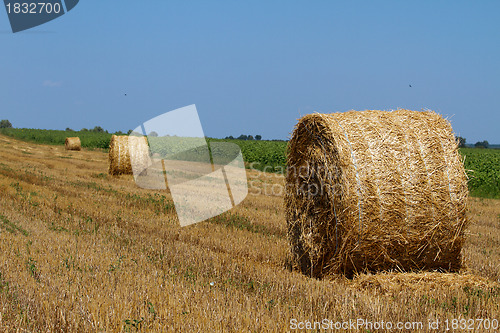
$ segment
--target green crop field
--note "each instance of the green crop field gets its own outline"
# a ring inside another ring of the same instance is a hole
[[[241,149],[245,161],[248,165],[251,168],[263,171],[283,173],[286,167],[286,155],[287,141],[259,141],[253,140],[249,141],[237,140],[231,140],[209,139],[209,141],[219,141],[232,142],[238,145]]]
[[[466,148],[461,148],[461,154],[465,157],[465,161],[464,165],[469,177],[469,188],[472,196],[491,198],[500,198],[500,149],[488,149]]]
[[[465,166],[469,179],[469,188],[472,196],[488,198],[500,198],[500,149],[487,149],[463,148],[459,151],[465,158]],[[209,138],[208,142],[231,142],[237,144],[241,149],[243,156],[248,168],[264,171],[283,173],[286,167],[286,157],[287,141],[261,141],[253,140],[247,141]],[[8,136],[27,141],[46,144],[63,145],[66,137],[77,136],[81,139],[82,147],[107,149],[112,134],[89,131],[71,131],[9,128],[7,129],[0,129],[0,133]]]

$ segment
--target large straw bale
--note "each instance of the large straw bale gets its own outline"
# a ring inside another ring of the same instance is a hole
[[[65,140],[65,150],[69,150],[80,151],[81,149],[81,142],[79,137],[67,137]]]
[[[431,111],[422,112],[399,110],[390,112],[369,110],[329,114],[312,114],[302,117],[296,126],[288,147],[285,204],[292,266],[313,277],[341,273],[350,276],[357,272],[393,270],[398,271],[437,270],[455,272],[461,268],[461,250],[464,240],[464,230],[469,225],[466,217],[467,179],[451,126],[448,121]]]
[[[128,174],[133,174],[132,161],[137,172],[140,173],[146,169],[147,167],[151,165],[151,159],[149,153],[149,148],[147,138],[142,136],[141,137],[133,136],[119,136],[113,135],[110,142],[109,153],[109,174],[113,175]]]

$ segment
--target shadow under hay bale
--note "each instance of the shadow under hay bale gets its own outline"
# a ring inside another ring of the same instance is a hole
[[[132,162],[138,173],[144,173],[146,168],[151,164],[151,159],[149,155],[149,149],[148,142],[146,137],[126,136],[119,136],[113,135],[110,142],[109,153],[109,169],[108,171],[110,175],[133,174]]]
[[[467,179],[450,123],[434,112],[420,112],[405,110],[390,111],[352,111],[344,113],[307,115],[300,119],[295,128],[288,147],[285,203],[291,264],[308,276],[319,278],[333,274],[344,274],[349,277],[358,272],[394,270],[399,271],[435,270],[455,272],[461,268],[461,250],[464,240],[464,230],[469,225],[466,217]]]
[[[65,139],[65,150],[81,151],[81,142],[79,137],[69,137]]]

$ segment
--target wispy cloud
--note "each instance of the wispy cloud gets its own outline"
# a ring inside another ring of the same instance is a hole
[[[46,87],[58,87],[62,85],[62,82],[60,81],[44,80],[46,81],[43,81],[42,85]]]

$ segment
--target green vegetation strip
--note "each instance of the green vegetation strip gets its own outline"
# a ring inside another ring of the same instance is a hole
[[[472,196],[488,198],[495,198],[500,199],[500,149],[461,148],[460,153],[465,157],[465,168],[470,179],[469,184],[469,189]],[[230,142],[239,145],[248,168],[269,172],[285,173],[286,169],[286,161],[287,141],[279,141],[242,140],[232,139],[218,139],[208,138],[207,142]],[[112,133],[88,131],[71,131],[5,128],[0,129],[0,133],[19,139],[38,143],[63,145],[66,137],[75,136],[80,137],[83,147],[90,148],[108,148]],[[0,164],[3,168],[7,167]]]
[[[286,153],[287,141],[262,141],[252,140],[246,141],[242,140],[218,139],[208,138],[207,142],[229,142],[237,144],[240,148],[247,166],[258,170],[274,172],[281,172],[285,169],[286,161]],[[79,137],[84,148],[97,148],[108,149],[112,134],[104,132],[84,131],[72,131],[52,130],[32,129],[2,128],[0,133],[17,139],[41,144],[64,145],[66,137]],[[119,135],[124,133],[115,133]]]
[[[262,171],[284,173],[286,169],[286,159],[287,141],[259,141],[253,140],[247,141],[241,140],[219,139],[209,139],[208,142],[230,142],[238,145],[241,149],[244,160],[247,164],[247,168],[256,169]]]
[[[0,133],[17,139],[43,144],[58,145],[64,145],[66,137],[79,137],[81,141],[82,147],[91,148],[99,148],[108,149],[112,134],[104,132],[80,131],[45,130],[37,129],[1,128]]]
[[[500,150],[494,149],[462,148],[460,151],[465,158],[464,166],[469,177],[469,186],[470,194],[475,197],[492,198],[500,199]]]

